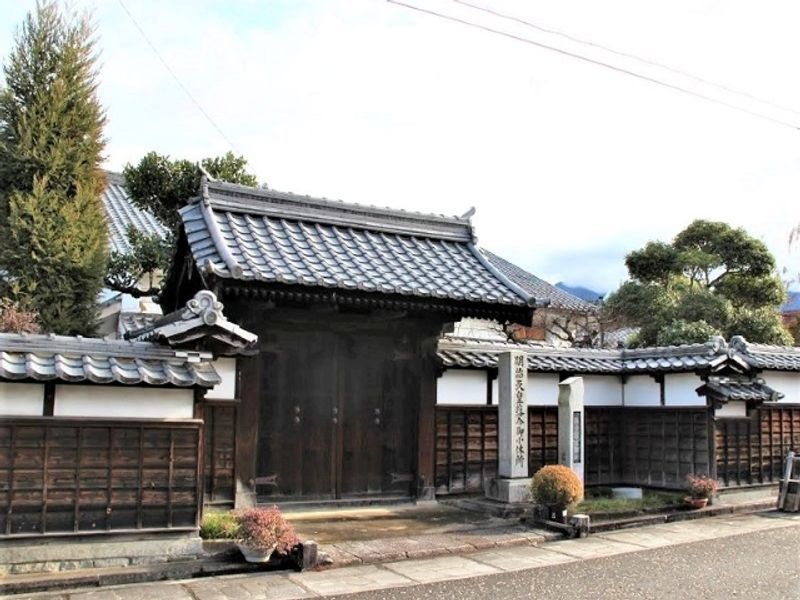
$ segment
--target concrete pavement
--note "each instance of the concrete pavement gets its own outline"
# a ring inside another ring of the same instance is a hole
[[[532,569],[559,569],[591,559],[619,560],[630,554],[665,551],[679,545],[714,540],[714,544],[694,544],[703,548],[712,548],[725,544],[721,541],[738,536],[783,536],[796,551],[788,557],[796,562],[786,570],[793,574],[798,571],[800,550],[800,515],[769,513],[709,518],[704,520],[665,524],[593,535],[589,538],[548,543],[538,547],[528,546],[488,549],[466,554],[347,567],[317,572],[234,575],[197,580],[122,586],[92,590],[2,597],[17,600],[27,598],[45,600],[256,600],[310,598],[379,591],[380,595],[367,595],[377,598],[397,589],[398,597],[413,598],[427,586],[455,580],[472,579],[451,587],[464,591],[471,589],[474,582],[508,573],[527,573]],[[642,598],[656,598],[660,596],[643,595]],[[690,564],[689,569],[703,567]],[[408,587],[408,593],[400,594]]]

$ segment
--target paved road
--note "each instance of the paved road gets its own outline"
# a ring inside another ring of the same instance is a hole
[[[520,571],[418,586],[368,592],[334,597],[352,600],[407,600],[442,599],[453,600],[484,599],[501,600],[524,599],[569,600],[590,599],[594,600],[691,599],[715,600],[750,599],[788,600],[800,599],[800,528],[795,527],[752,533],[613,556]]]

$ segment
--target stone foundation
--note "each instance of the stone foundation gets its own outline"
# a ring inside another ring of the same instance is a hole
[[[94,568],[123,567],[192,559],[203,553],[202,542],[196,532],[138,535],[116,535],[64,537],[60,538],[10,539],[3,540],[0,549],[0,575],[42,573]]]

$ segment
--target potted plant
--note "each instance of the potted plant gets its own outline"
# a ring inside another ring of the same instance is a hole
[[[293,527],[283,516],[278,507],[274,506],[270,508],[253,508],[237,511],[236,516],[238,524],[239,539],[237,541],[237,546],[247,562],[267,562],[275,551],[281,554],[288,553],[299,541]]]
[[[532,479],[531,486],[531,496],[534,502],[545,507],[548,512],[548,519],[562,523],[566,523],[566,509],[583,498],[583,486],[578,476],[568,467],[561,465],[548,465],[539,470]]]
[[[687,476],[687,485],[690,496],[684,498],[685,505],[690,508],[697,509],[705,507],[716,492],[718,485],[716,480],[706,475],[691,474]]]

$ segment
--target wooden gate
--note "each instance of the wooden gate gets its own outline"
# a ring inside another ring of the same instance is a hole
[[[14,418],[4,419],[0,426],[0,537],[51,534],[61,535],[151,530],[191,530],[198,526],[201,500],[200,421],[120,421],[62,418]]]
[[[717,478],[727,487],[776,483],[781,479],[784,458],[790,449],[800,453],[800,405],[786,405],[763,406],[754,410],[750,418],[721,418],[716,420],[715,427],[716,460]]]

